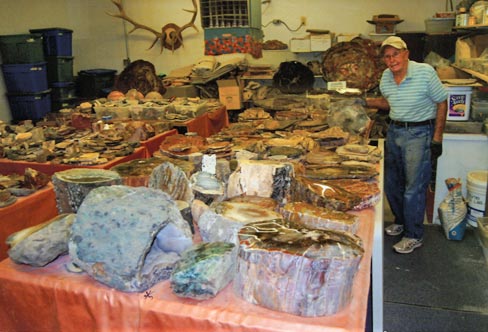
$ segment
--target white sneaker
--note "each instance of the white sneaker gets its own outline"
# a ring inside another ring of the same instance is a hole
[[[385,228],[385,233],[390,236],[396,236],[402,233],[404,229],[404,226],[402,225],[397,224],[393,224]]]
[[[397,252],[403,254],[407,254],[412,252],[417,248],[422,246],[422,239],[418,239],[403,237],[402,240],[397,243],[393,246],[393,249]]]

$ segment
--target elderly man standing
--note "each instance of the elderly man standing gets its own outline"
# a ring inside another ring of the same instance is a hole
[[[438,77],[436,72],[430,65],[409,60],[409,51],[406,44],[400,37],[392,36],[384,41],[381,46],[381,54],[388,68],[383,73],[379,86],[383,97],[366,99],[367,106],[388,110],[391,121],[386,135],[385,152],[385,192],[395,219],[394,224],[384,229],[387,235],[395,236],[403,233],[403,238],[392,247],[396,252],[405,254],[410,253],[422,245],[424,230],[423,226],[426,204],[426,192],[432,172],[432,164],[442,153],[442,137],[445,124],[447,107],[446,101],[448,94]]]

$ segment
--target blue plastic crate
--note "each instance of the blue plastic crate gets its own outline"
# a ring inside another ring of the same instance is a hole
[[[2,70],[7,90],[10,93],[15,93],[22,92],[20,93],[43,91],[48,89],[47,70],[46,62],[39,62],[41,63],[25,64],[2,64]]]
[[[51,111],[51,101],[50,90],[33,93],[25,93],[19,94],[7,93],[11,114],[13,119],[17,121],[22,120],[38,120],[42,119],[45,115]]]
[[[69,29],[61,28],[47,28],[43,29],[31,29],[30,32],[42,34],[43,38],[43,47],[45,56],[72,56],[72,35],[73,31]]]

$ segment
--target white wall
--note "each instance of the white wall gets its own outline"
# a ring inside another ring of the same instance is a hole
[[[0,0],[0,35],[28,33],[29,29],[59,27],[73,29],[74,73],[86,69],[102,68],[115,69],[120,72],[123,68],[123,59],[127,58],[123,21],[109,16],[105,12],[117,12],[117,8],[108,0]],[[385,13],[399,15],[404,21],[396,27],[400,31],[424,31],[424,20],[437,12],[445,10],[445,2],[440,0],[353,0],[343,1],[321,0],[272,0],[262,6],[262,23],[266,24],[273,19],[282,19],[293,29],[299,25],[301,15],[307,18],[307,28],[331,30],[336,33],[359,34],[367,35],[374,30],[374,26],[366,22],[374,15]],[[143,59],[154,64],[158,73],[168,74],[171,70],[190,65],[203,56],[203,33],[198,15],[196,22],[199,32],[189,28],[183,32],[184,46],[173,52],[166,49],[160,54],[159,44],[148,50],[154,36],[150,32],[138,30],[128,36],[129,56],[131,60]],[[189,21],[191,14],[181,9],[192,9],[192,0],[123,0],[126,11],[130,17],[139,22],[158,30],[168,23],[174,23],[181,26]],[[291,37],[299,37],[306,34],[305,27],[294,33],[290,32],[282,25],[270,25],[264,28],[265,40],[278,39],[287,43]],[[263,59],[257,60],[250,58],[250,62],[257,62],[277,65],[283,61],[295,60],[308,61],[307,56],[293,54],[289,52],[265,52]],[[0,76],[0,120],[7,121],[11,119],[5,92],[4,80]],[[132,28],[131,24],[126,24],[127,32]]]

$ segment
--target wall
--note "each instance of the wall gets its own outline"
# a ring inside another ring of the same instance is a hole
[[[168,73],[175,69],[190,65],[203,56],[203,33],[198,15],[196,22],[199,31],[189,28],[183,32],[184,47],[172,52],[166,49],[160,52],[159,44],[148,50],[153,40],[153,35],[147,31],[138,30],[129,35],[127,46],[125,42],[124,22],[120,19],[108,16],[106,12],[117,12],[117,8],[108,0],[1,0],[0,21],[0,35],[28,33],[28,29],[58,27],[73,29],[74,73],[86,69],[103,68],[123,70],[123,60],[129,57],[132,61],[142,59],[153,62],[158,73]],[[273,19],[281,19],[293,29],[299,25],[301,16],[307,17],[307,26],[296,32],[290,32],[282,25],[271,24],[264,29],[265,40],[276,39],[287,42],[293,37],[304,36],[306,28],[327,29],[337,33],[353,34],[357,32],[366,36],[374,30],[374,26],[366,22],[376,14],[386,13],[399,15],[404,21],[396,27],[402,31],[424,31],[424,18],[432,16],[435,12],[444,11],[445,2],[438,0],[354,0],[342,1],[320,0],[271,0],[262,4],[262,22],[264,26]],[[139,22],[158,30],[167,23],[174,23],[181,26],[190,20],[191,14],[181,9],[192,9],[191,0],[123,0],[126,12],[130,17]],[[258,61],[250,58],[250,62],[256,62],[277,65],[283,61],[297,60],[305,62],[313,58],[320,60],[320,54],[298,55],[288,52],[265,52],[264,57]],[[7,121],[11,119],[5,92],[3,77],[0,77],[0,120]],[[127,32],[133,25],[126,23]]]

